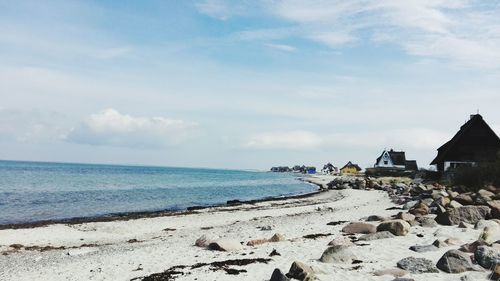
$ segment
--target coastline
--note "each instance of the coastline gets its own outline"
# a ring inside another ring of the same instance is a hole
[[[341,230],[350,222],[364,222],[375,225],[379,223],[367,221],[367,217],[375,215],[388,218],[400,212],[401,207],[393,202],[387,191],[373,190],[342,189],[321,191],[306,197],[266,201],[250,204],[227,205],[202,209],[194,212],[175,215],[111,221],[68,224],[54,224],[32,228],[0,230],[0,280],[140,280],[158,273],[165,278],[157,280],[216,280],[220,281],[239,280],[268,280],[276,267],[286,272],[293,262],[300,261],[310,266],[315,273],[317,280],[359,280],[390,281],[395,279],[389,272],[397,272],[396,262],[408,257],[425,258],[435,262],[447,251],[459,246],[448,246],[421,253],[409,250],[411,246],[432,244],[434,240],[452,238],[467,244],[476,241],[482,230],[469,225],[466,229],[441,225],[430,227],[414,225],[406,236],[367,241],[359,240],[360,235],[347,235]],[[333,264],[320,262],[319,259],[331,240],[343,241],[347,238],[355,238],[350,248],[356,257],[356,263]],[[438,272],[419,274],[405,272],[405,276],[417,281],[460,280],[461,276],[469,280],[484,280],[489,272],[482,270],[452,274]],[[195,241],[204,235],[208,239],[225,239],[236,242],[236,250],[224,252],[195,246]],[[266,242],[249,245],[250,241],[264,241],[277,233],[284,238],[278,242]],[[376,275],[380,271],[389,273]],[[313,179],[322,182],[326,179]]]
[[[167,209],[161,210],[143,211],[131,212],[115,213],[98,216],[84,217],[79,217],[64,219],[45,220],[21,223],[0,224],[0,230],[11,229],[18,229],[42,227],[54,224],[78,224],[96,222],[103,222],[122,221],[149,218],[175,216],[193,214],[200,210],[248,204],[255,204],[263,202],[276,201],[305,198],[315,195],[326,190],[325,179],[307,175],[295,175],[298,180],[317,186],[317,190],[310,192],[295,194],[280,196],[271,196],[250,200],[241,200],[235,198],[224,203],[209,205],[193,205],[181,210]]]

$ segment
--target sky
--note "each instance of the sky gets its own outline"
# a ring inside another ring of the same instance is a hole
[[[384,149],[404,150],[408,159],[416,159],[420,167],[427,168],[436,154],[436,149],[454,135],[471,114],[479,112],[496,132],[500,130],[500,1],[450,0],[344,0],[256,0],[144,1],[0,0],[0,159],[247,169],[267,169],[272,166],[301,164],[321,166],[329,161],[339,167],[350,161],[369,168]]]

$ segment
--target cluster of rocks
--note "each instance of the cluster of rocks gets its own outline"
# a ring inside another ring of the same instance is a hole
[[[458,225],[458,227],[468,227],[472,225],[482,232],[478,240],[469,244],[464,244],[456,239],[450,238],[443,241],[439,239],[430,245],[416,245],[409,249],[419,253],[437,250],[442,247],[457,246],[458,248],[447,251],[437,262],[419,257],[408,257],[401,260],[396,264],[398,268],[407,272],[416,273],[438,272],[459,273],[467,271],[484,269],[491,270],[491,280],[498,280],[500,268],[500,241],[492,241],[493,233],[500,233],[500,189],[491,186],[476,192],[472,192],[456,187],[447,187],[437,184],[421,184],[397,182],[398,181],[384,182],[368,178],[351,177],[353,178],[338,177],[327,185],[331,189],[375,189],[387,191],[395,203],[402,205],[402,211],[392,217],[371,216],[365,219],[371,223],[357,222],[351,223],[343,228],[344,232],[350,234],[364,234],[357,239],[364,240],[382,239],[406,235],[412,226],[417,225],[424,227],[435,227],[439,224],[444,225]],[[324,253],[328,258],[321,257],[322,260],[340,260],[329,256],[337,250],[331,248]],[[381,222],[377,225],[371,224],[377,221]],[[345,249],[339,252],[345,255]],[[381,274],[385,271],[381,271],[373,274]],[[334,244],[338,246],[338,241]]]

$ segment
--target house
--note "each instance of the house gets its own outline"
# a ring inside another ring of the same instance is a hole
[[[329,163],[324,165],[322,170],[321,170],[323,174],[334,174],[338,173],[338,168],[333,165],[334,164]]]
[[[340,169],[340,172],[344,174],[356,174],[360,171],[362,170],[357,164],[353,164],[350,160],[345,166]]]
[[[392,149],[388,151],[384,150],[382,153],[376,160],[374,168],[379,169],[404,170],[402,171],[417,171],[418,169],[416,160],[406,160],[406,156],[404,151],[395,151]]]
[[[500,139],[484,120],[482,116],[478,114],[473,114],[470,118],[460,129],[453,138],[438,148],[438,154],[435,159],[431,162],[431,165],[436,165],[439,172],[443,172],[463,165],[474,166],[481,162],[491,162],[497,160],[497,156],[500,150]]]

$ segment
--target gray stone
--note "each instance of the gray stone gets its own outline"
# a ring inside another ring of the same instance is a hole
[[[432,218],[428,217],[421,217],[416,220],[420,223],[420,226],[425,227],[437,227],[438,225],[436,221]]]
[[[436,265],[439,269],[449,273],[459,273],[464,272],[470,270],[474,270],[470,257],[465,253],[458,250],[449,250],[439,259]]]
[[[415,281],[415,279],[409,278],[405,278],[399,277],[392,280],[393,281]]]
[[[488,227],[492,229],[498,228],[499,230],[497,231],[500,231],[500,225],[494,220],[481,220],[477,222],[474,227],[476,229],[482,230],[483,229],[486,227]]]
[[[360,222],[354,222],[356,223],[351,223],[346,226],[341,230],[344,232],[350,234],[360,234],[375,233],[377,230],[376,226],[372,224]]]
[[[443,225],[455,225],[461,223],[459,222],[464,222],[473,224],[477,223],[480,219],[486,219],[490,215],[491,209],[486,206],[464,206],[457,208],[453,209],[449,209],[444,213],[438,215],[435,220],[439,223]]]
[[[359,237],[359,240],[367,241],[374,240],[391,238],[395,237],[395,235],[388,231],[381,231],[381,232],[366,234]]]
[[[376,227],[377,232],[385,231],[389,231],[393,234],[397,236],[403,236],[407,235],[410,229],[410,224],[407,222],[403,220],[393,220],[389,221],[386,221],[379,224],[377,228]]]
[[[351,251],[349,246],[343,245],[337,245],[328,248],[324,251],[320,259],[321,262],[328,263],[350,263],[357,258],[356,257]]]
[[[421,253],[423,252],[436,251],[438,248],[436,246],[432,245],[414,245],[416,246],[411,246],[409,249],[413,251]]]
[[[447,207],[452,208],[458,208],[463,206],[462,204],[454,200],[452,200],[448,205]]]
[[[290,280],[280,269],[276,268],[273,272],[270,280],[268,281],[288,281]]]
[[[312,281],[315,279],[315,275],[311,267],[303,263],[298,261],[294,261],[291,266],[288,273],[286,275],[287,277],[303,281]]]
[[[497,249],[491,247],[483,246],[478,246],[474,254],[474,257],[477,263],[483,267],[487,269],[490,269],[497,264],[500,264],[500,251]]]
[[[387,219],[388,218],[386,218],[382,216],[374,215],[369,216],[366,220],[367,221],[383,221]]]
[[[410,201],[406,203],[403,205],[403,209],[405,210],[408,210],[415,206],[418,202],[419,201]]]
[[[439,271],[435,266],[432,261],[424,258],[407,257],[397,262],[397,266],[402,269],[409,271],[409,272],[418,274],[421,273],[438,273]]]

